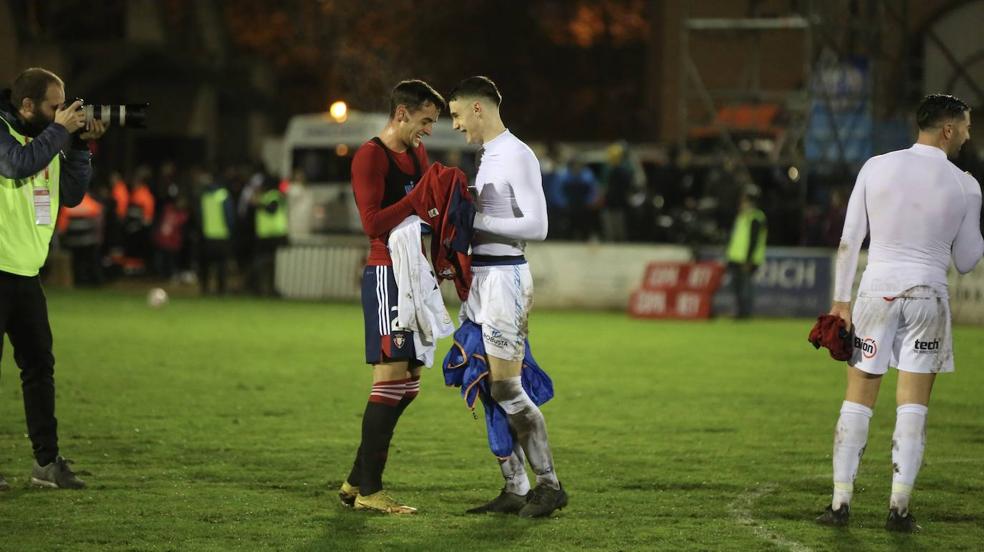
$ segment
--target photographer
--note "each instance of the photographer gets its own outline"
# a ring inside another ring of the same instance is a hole
[[[83,488],[85,483],[77,478],[59,453],[55,412],[54,363],[51,332],[39,271],[45,261],[59,205],[78,205],[87,191],[92,171],[85,140],[98,139],[105,131],[105,125],[98,121],[87,122],[78,100],[65,107],[64,82],[51,71],[32,67],[20,74],[0,98],[0,216],[0,304],[0,336],[6,332],[14,349],[14,358],[20,369],[27,425],[35,459],[31,480],[34,485],[58,488]],[[0,491],[10,487],[0,475]]]

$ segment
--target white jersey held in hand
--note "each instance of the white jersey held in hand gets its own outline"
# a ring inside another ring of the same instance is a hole
[[[395,329],[408,330],[413,332],[414,345],[417,359],[429,368],[433,365],[437,340],[450,335],[454,332],[454,327],[443,301],[437,281],[421,248],[421,220],[413,214],[390,232],[388,244],[393,264],[393,271],[399,293]]]

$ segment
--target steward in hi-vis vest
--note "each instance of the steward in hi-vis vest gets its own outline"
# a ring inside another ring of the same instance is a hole
[[[757,269],[765,260],[767,235],[766,216],[757,206],[757,190],[750,190],[743,193],[739,202],[739,211],[735,221],[726,253],[726,257],[736,300],[736,318],[749,318],[752,314],[754,303],[754,289],[753,276]]]
[[[261,194],[254,196],[255,216],[256,253],[249,286],[259,295],[276,295],[275,286],[275,276],[276,254],[278,248],[287,243],[288,227],[287,202],[285,193],[279,189],[280,182],[272,176],[267,176],[264,181]]]
[[[217,278],[216,291],[220,294],[226,293],[227,267],[232,251],[232,241],[235,213],[231,197],[226,188],[212,180],[211,174],[201,173],[201,183],[207,185],[201,195],[199,203],[199,226],[202,238],[199,263],[199,281],[202,294],[209,294],[210,279],[213,268]]]

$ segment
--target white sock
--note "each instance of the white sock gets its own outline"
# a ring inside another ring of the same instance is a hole
[[[548,441],[544,417],[539,409],[522,388],[521,379],[519,376],[491,382],[491,395],[507,414],[511,426],[535,474],[537,485],[543,484],[558,490],[560,485],[553,467],[553,460]]]
[[[870,408],[864,405],[844,400],[836,427],[833,450],[833,479],[834,487],[831,508],[836,511],[844,504],[849,505],[853,495],[853,488],[861,457],[865,449],[868,434],[869,422],[873,412]]]
[[[908,510],[909,502],[915,481],[922,462],[923,453],[925,448],[925,425],[928,407],[920,404],[904,404],[897,407],[897,417],[892,446],[893,474],[893,481],[889,507],[904,515]]]
[[[530,491],[530,485],[525,468],[525,456],[518,440],[514,442],[514,453],[504,460],[500,460],[500,467],[505,483],[505,491],[522,496],[524,496]]]

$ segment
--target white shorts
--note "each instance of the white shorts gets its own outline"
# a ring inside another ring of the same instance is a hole
[[[850,362],[852,366],[870,374],[879,375],[886,373],[889,366],[895,366],[898,370],[917,373],[941,373],[954,371],[949,303],[945,296],[927,286],[917,286],[895,297],[884,297],[860,293],[854,307],[852,317],[855,328],[854,352]]]
[[[533,282],[528,263],[491,266],[472,266],[473,277],[467,301],[462,304],[460,315],[461,320],[466,318],[482,326],[483,340],[487,354],[504,360],[522,361],[525,353],[525,343],[528,336],[528,316],[533,304]]]

